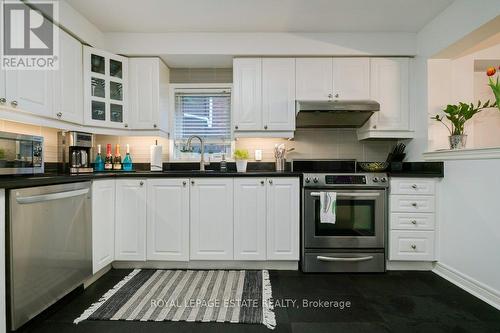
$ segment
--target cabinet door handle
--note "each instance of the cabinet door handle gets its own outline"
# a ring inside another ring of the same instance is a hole
[[[264,185],[265,184],[264,180],[262,180],[260,181],[261,185]]]
[[[11,102],[11,106],[13,107],[17,107],[18,106],[18,102],[14,100],[12,101]]]
[[[186,181],[183,181],[182,184],[184,187],[188,184],[187,183]]]
[[[62,112],[59,112],[55,115],[59,118],[63,117],[62,116]]]
[[[413,207],[417,207],[418,206],[416,202],[414,202],[411,204]]]
[[[239,128],[236,124],[235,127],[236,130]]]
[[[336,93],[335,96],[335,98],[339,98],[339,93]]]
[[[373,129],[377,129],[377,126],[375,125],[372,126]]]
[[[0,98],[0,104],[5,104],[6,102],[6,98]]]
[[[153,127],[156,128],[157,128],[157,124],[153,124]]]
[[[266,126],[265,124],[264,129],[267,130],[268,128],[267,124]]]
[[[194,185],[195,183],[194,179],[193,181],[192,179],[191,184]]]
[[[414,184],[411,186],[413,189],[417,189],[418,188],[417,184]]]
[[[411,222],[414,226],[415,224],[416,226],[417,222],[416,220],[412,220]]]
[[[416,245],[414,244],[412,244],[411,247],[414,251],[416,249]]]
[[[269,179],[269,184],[272,185],[273,184],[273,180],[271,179]]]
[[[141,185],[139,186],[141,186],[145,185],[144,184],[143,180],[142,182],[141,180],[139,184]]]

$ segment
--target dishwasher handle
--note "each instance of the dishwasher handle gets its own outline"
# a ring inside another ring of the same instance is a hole
[[[30,204],[44,202],[48,201],[74,197],[84,195],[89,192],[89,188],[80,189],[76,190],[61,192],[37,195],[33,196],[19,197],[16,198],[16,202],[19,204]]]

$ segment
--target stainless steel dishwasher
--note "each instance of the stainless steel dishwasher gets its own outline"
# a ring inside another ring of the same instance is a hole
[[[65,184],[9,190],[8,259],[8,280],[10,327],[15,330],[81,284],[92,275],[91,220],[91,200],[90,182]]]

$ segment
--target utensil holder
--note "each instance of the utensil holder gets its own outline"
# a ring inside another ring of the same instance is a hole
[[[276,171],[285,171],[286,159],[284,158],[276,158]]]

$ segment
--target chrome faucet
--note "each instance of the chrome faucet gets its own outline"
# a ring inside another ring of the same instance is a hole
[[[187,141],[187,148],[190,149],[191,149],[191,142],[193,138],[197,138],[200,142],[201,149],[200,150],[201,154],[200,165],[200,171],[205,171],[205,166],[204,155],[205,145],[204,141],[201,137],[196,135],[193,135],[189,137]]]

